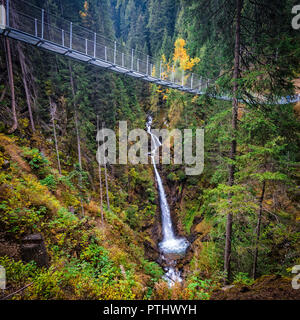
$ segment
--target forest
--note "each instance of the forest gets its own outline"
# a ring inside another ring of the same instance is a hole
[[[293,28],[292,20],[298,11],[291,11],[297,3],[291,0],[45,0],[11,0],[11,23],[22,24],[22,17],[13,14],[14,6],[29,6],[47,13],[45,27],[60,21],[72,21],[74,33],[79,25],[118,46],[151,58],[151,76],[166,80],[168,72],[180,75],[181,89],[132,77],[71,58],[13,38],[13,32],[0,33],[0,280],[5,270],[5,290],[0,290],[0,299],[9,300],[225,300],[300,299],[300,291],[292,280],[300,268],[300,229],[300,29]],[[118,148],[120,121],[126,121],[128,130],[144,129],[159,152],[161,142],[151,134],[151,129],[191,129],[195,138],[196,128],[204,131],[204,166],[201,175],[188,175],[183,164],[154,162],[153,150],[149,149],[149,164],[98,163],[96,155],[100,145],[96,138],[100,128],[107,128],[116,133]],[[183,86],[189,83],[192,89],[197,75],[201,76],[201,89],[184,93]],[[167,238],[183,250],[169,250]],[[0,9],[5,10],[9,1],[0,0]],[[36,22],[36,36],[44,25]],[[202,79],[208,79],[202,92]]]

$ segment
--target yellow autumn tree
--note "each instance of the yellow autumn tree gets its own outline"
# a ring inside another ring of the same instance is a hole
[[[172,78],[172,74],[178,80],[179,77],[184,85],[189,77],[189,72],[184,72],[184,75],[182,79],[182,71],[192,71],[193,67],[201,60],[197,57],[192,59],[187,52],[185,47],[186,43],[185,39],[179,38],[174,42],[174,51],[172,59],[168,61],[167,60],[164,54],[162,54],[160,62],[161,64],[160,75],[161,79],[165,80],[169,80]],[[170,91],[169,89],[166,89],[160,86],[159,85],[156,91],[162,95],[163,100],[166,100]],[[156,75],[155,71],[155,67],[153,67],[152,76]]]
[[[191,58],[188,54],[186,48],[185,49],[186,42],[183,38],[178,38],[175,42],[175,46],[174,50],[173,61],[174,65],[178,65],[179,63],[180,68],[184,70],[192,70],[192,68],[201,60],[197,57],[195,58]]]

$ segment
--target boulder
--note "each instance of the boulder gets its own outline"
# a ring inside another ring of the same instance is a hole
[[[21,257],[22,261],[26,262],[35,261],[38,267],[49,267],[49,259],[44,242],[43,238],[41,234],[30,234],[32,235],[28,235],[22,239],[21,248]]]

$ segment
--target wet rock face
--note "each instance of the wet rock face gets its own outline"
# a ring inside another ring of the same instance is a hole
[[[41,234],[32,234],[23,238],[22,241],[20,250],[21,252],[21,259],[25,262],[35,261],[38,267],[49,267],[49,259],[44,242],[43,238]]]
[[[160,243],[161,237],[161,232],[162,234],[161,228],[161,224],[159,214],[159,209],[157,209],[156,216],[154,222],[151,226],[148,227],[147,232],[148,236],[148,240],[144,240],[145,256],[148,260],[152,261],[156,261],[159,259],[160,253],[158,246],[159,241]]]

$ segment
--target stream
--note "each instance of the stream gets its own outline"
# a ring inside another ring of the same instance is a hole
[[[165,274],[163,278],[168,282],[169,286],[171,286],[176,282],[182,282],[181,272],[176,268],[177,259],[184,256],[189,243],[185,238],[181,237],[177,237],[174,232],[170,211],[165,192],[164,187],[155,162],[155,158],[156,152],[159,152],[159,147],[162,145],[157,136],[151,133],[151,127],[153,120],[151,116],[148,116],[146,124],[147,131],[150,135],[153,143],[153,147],[150,154],[155,173],[155,177],[158,185],[160,207],[161,211],[162,231],[163,236],[162,240],[159,244],[159,248],[161,253],[161,257],[166,264],[165,270]]]

